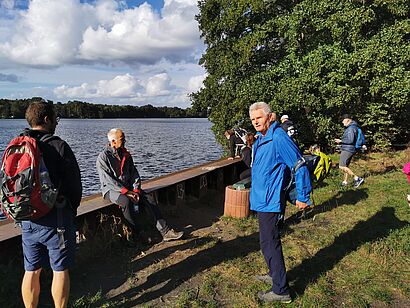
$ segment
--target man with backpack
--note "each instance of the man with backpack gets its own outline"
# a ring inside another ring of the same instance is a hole
[[[348,175],[353,176],[354,179],[353,186],[355,188],[359,187],[364,181],[364,179],[354,174],[352,170],[349,167],[351,160],[355,153],[361,149],[365,145],[364,136],[361,130],[356,123],[349,114],[345,114],[341,116],[342,123],[346,128],[343,135],[342,139],[335,139],[336,143],[341,145],[341,151],[340,158],[339,167],[344,173],[344,177],[341,186],[348,186]]]
[[[279,227],[286,203],[284,189],[288,184],[291,171],[297,162],[301,160],[301,155],[296,145],[279,125],[276,121],[276,115],[272,113],[269,105],[263,102],[251,104],[249,111],[251,121],[259,136],[253,145],[252,182],[250,197],[250,203],[251,209],[257,212],[259,224],[259,233],[261,249],[269,269],[269,274],[255,277],[260,281],[272,283],[272,289],[267,292],[259,292],[258,296],[261,301],[268,302],[275,302],[290,303],[291,301],[280,237]],[[296,197],[295,205],[301,209],[305,209],[310,203],[311,182],[309,173],[306,165],[301,165],[295,173]]]
[[[23,279],[21,288],[24,305],[28,307],[37,307],[40,293],[40,275],[43,267],[51,266],[53,273],[51,292],[55,307],[67,307],[70,288],[69,269],[74,264],[75,247],[76,243],[74,219],[82,196],[82,187],[79,167],[75,157],[70,147],[65,141],[54,135],[58,120],[54,107],[51,103],[43,101],[33,101],[27,109],[25,116],[31,128],[24,130],[20,136],[12,140],[4,154],[1,171],[2,184],[1,199],[2,204],[9,216],[16,220],[21,226],[25,273]],[[24,165],[29,161],[28,168],[20,171],[19,166]],[[12,196],[17,199],[11,200]],[[24,152],[29,155],[20,154]]]
[[[281,123],[280,125],[281,127],[296,144],[297,144],[296,138],[298,134],[297,128],[296,127],[294,123],[290,120],[288,115],[284,114],[286,115],[282,115],[280,119]]]

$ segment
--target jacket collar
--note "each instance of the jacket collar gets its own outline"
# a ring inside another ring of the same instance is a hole
[[[122,155],[120,156],[128,156],[130,155],[127,149],[125,148],[120,148],[118,151],[112,147],[108,144],[106,148],[107,148],[107,152],[108,151],[114,155],[116,155],[116,156],[120,154]]]
[[[272,141],[273,135],[275,130],[279,127],[280,127],[279,123],[276,121],[272,123],[265,135],[265,136],[260,135],[258,138],[259,139],[260,137],[260,142],[259,140],[258,144],[263,144]]]
[[[357,122],[353,120],[346,128],[350,127],[351,126],[357,126]]]

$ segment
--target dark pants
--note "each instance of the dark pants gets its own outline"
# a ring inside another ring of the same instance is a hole
[[[244,180],[246,178],[251,177],[251,168],[249,168],[240,173],[240,180]]]
[[[127,224],[133,231],[136,235],[142,230],[138,222],[138,216],[139,212],[143,209],[147,209],[150,215],[156,222],[156,227],[163,236],[169,229],[162,215],[158,206],[155,202],[150,202],[144,192],[140,195],[140,200],[137,206],[131,202],[129,198],[122,194],[114,191],[109,191],[105,196],[105,198],[116,204],[120,206],[122,212]],[[138,206],[138,212],[136,209]]]
[[[284,260],[279,232],[279,225],[278,227],[280,213],[262,212],[258,212],[260,239],[260,244],[262,252],[269,269],[269,274],[272,278],[272,291],[277,294],[281,295],[285,294],[289,294],[289,287],[287,282],[285,265]]]

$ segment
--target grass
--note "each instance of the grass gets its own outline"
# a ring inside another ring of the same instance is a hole
[[[385,307],[394,306],[401,307],[410,306],[410,273],[409,269],[410,257],[410,210],[404,198],[409,188],[404,175],[400,172],[400,165],[407,161],[404,153],[387,154],[372,154],[365,160],[359,160],[353,164],[358,174],[366,174],[366,183],[357,189],[338,187],[342,176],[337,169],[326,181],[327,185],[314,191],[316,207],[302,219],[294,208],[288,208],[288,225],[282,241],[287,269],[294,300],[288,307]],[[222,262],[205,273],[201,272],[202,280],[198,287],[199,293],[191,288],[184,289],[181,294],[195,294],[195,296],[183,296],[183,303],[178,307],[212,307],[216,306],[243,307],[258,307],[281,306],[281,304],[263,304],[258,302],[255,295],[260,290],[268,290],[270,286],[253,280],[253,276],[266,273],[267,268],[260,252],[256,251],[242,257],[235,258]],[[254,216],[247,219],[221,218],[220,224],[229,225],[241,235],[251,234],[257,230],[257,222]]]
[[[282,239],[283,248],[289,281],[294,301],[286,307],[410,307],[410,210],[405,199],[410,187],[400,169],[402,165],[410,159],[405,152],[390,153],[369,154],[353,162],[352,167],[357,173],[366,177],[364,184],[357,189],[350,187],[343,188],[339,186],[342,176],[336,168],[325,181],[325,185],[316,189],[314,193],[315,206],[303,214],[290,205],[287,209],[286,224]],[[128,288],[121,297],[109,298],[99,290],[89,294],[89,290],[84,290],[83,295],[71,299],[70,307],[182,307],[281,307],[281,304],[265,304],[257,301],[257,291],[269,290],[270,286],[255,280],[253,276],[267,273],[266,264],[259,249],[258,236],[258,223],[255,215],[245,219],[222,218],[209,228],[209,233],[200,238],[183,242],[178,249],[154,253],[150,262],[149,255],[142,259],[133,259],[129,250],[117,247],[117,240],[109,240],[110,234],[121,234],[119,230],[109,230],[101,236],[100,247],[96,244],[92,250],[101,249],[99,255],[112,260],[113,268],[109,273],[124,271]],[[1,281],[10,281],[0,291],[18,296],[20,291],[6,286],[19,284],[20,277],[9,275],[13,264],[0,267]],[[73,285],[80,282],[82,272],[97,261],[92,255],[93,251],[83,251],[79,259],[79,265],[73,276]],[[155,291],[149,290],[155,284],[173,285],[168,289],[160,286]],[[13,301],[0,302],[2,307],[13,307]],[[148,282],[139,279],[142,272],[148,272]],[[137,302],[139,296],[145,296],[145,301]],[[145,285],[148,289],[139,289],[139,284]],[[148,265],[141,265],[142,260]]]

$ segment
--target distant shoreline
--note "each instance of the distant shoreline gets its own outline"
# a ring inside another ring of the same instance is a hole
[[[122,105],[118,105],[96,104],[79,101],[68,101],[67,103],[55,102],[48,100],[48,102],[54,105],[57,113],[60,118],[87,119],[106,119],[129,118],[207,118],[207,110],[195,110],[191,108],[170,107],[164,106],[160,107],[156,107],[150,104],[142,106]],[[8,99],[0,99],[0,118],[19,119],[24,119],[25,111],[30,103],[34,101],[42,100],[42,98],[36,97],[29,99],[10,100]]]

